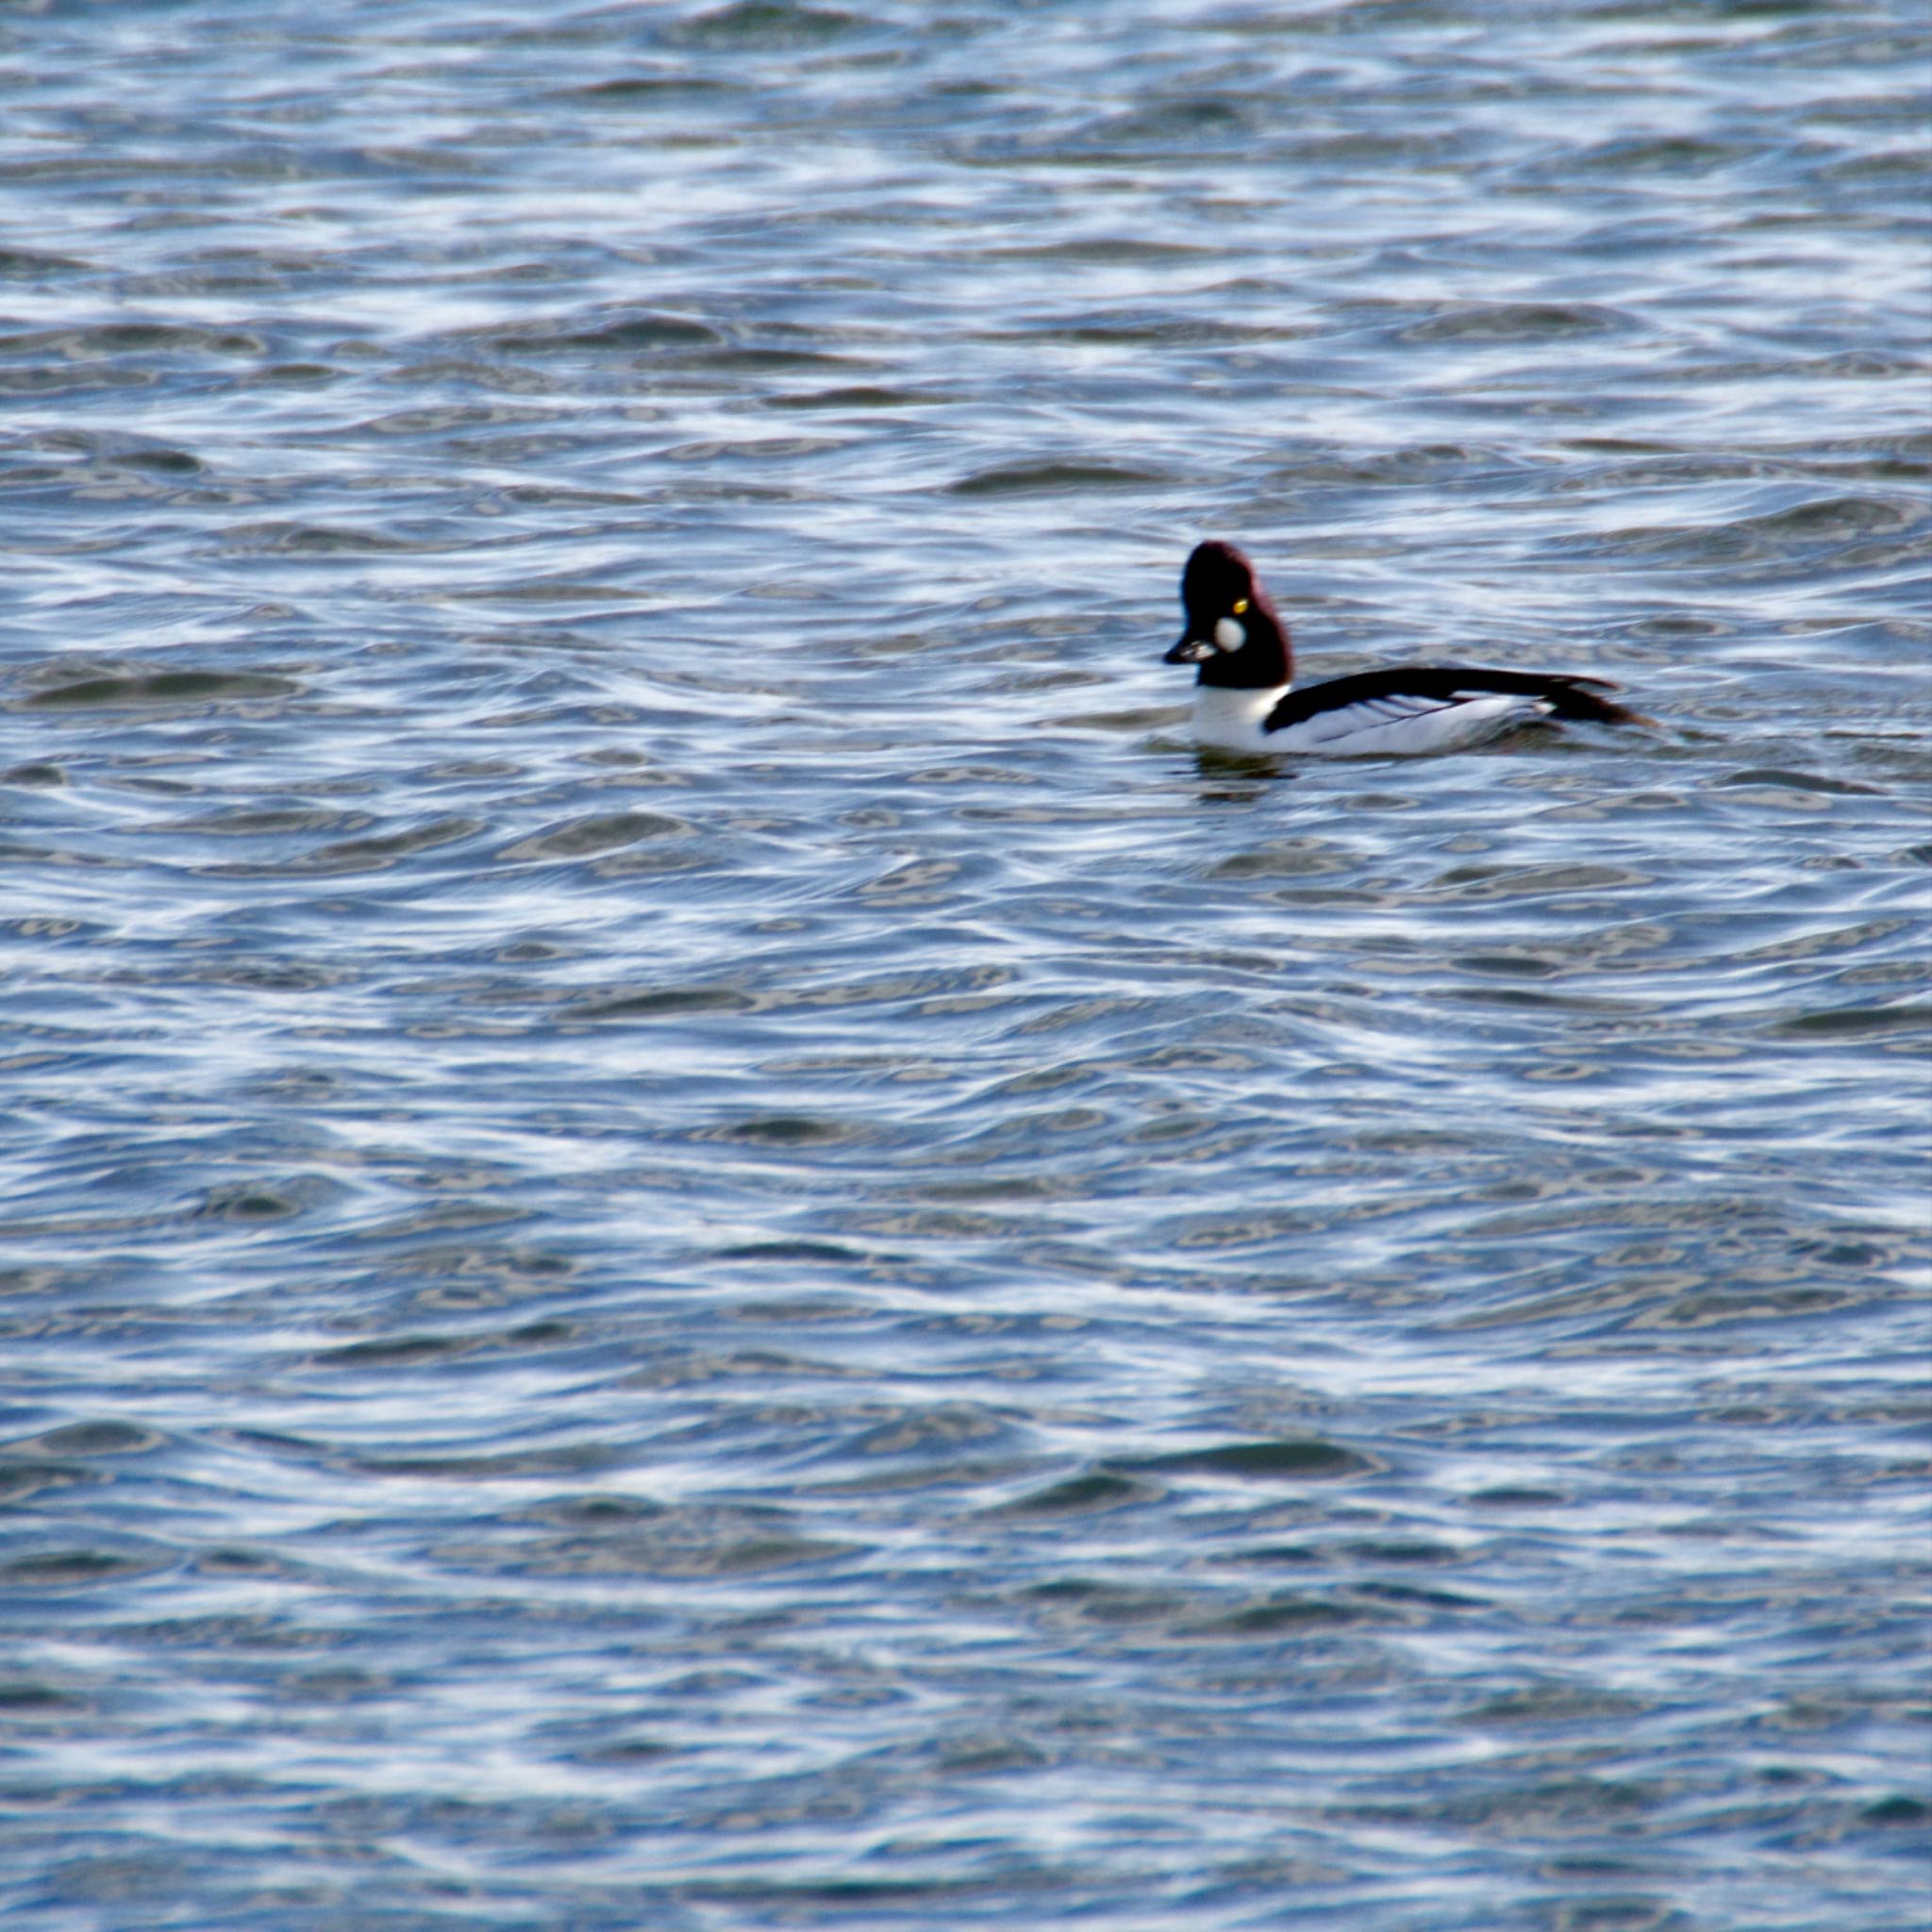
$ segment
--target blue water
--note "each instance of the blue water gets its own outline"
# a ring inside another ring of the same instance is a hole
[[[0,13],[0,1911],[23,1932],[1019,1926],[1473,1932],[1895,1932],[1932,1924],[1932,1690],[1926,1671],[1932,793],[1925,760],[1931,537],[1925,18],[1907,5],[1066,4],[254,7],[212,1]],[[1606,675],[1658,727],[1534,729],[1453,758],[1266,765],[1197,756],[1171,643],[1181,560],[1207,533],[1253,552],[1315,677],[1424,658]]]

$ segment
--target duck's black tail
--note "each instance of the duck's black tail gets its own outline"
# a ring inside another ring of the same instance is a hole
[[[1526,675],[1523,681],[1549,703],[1555,715],[1565,718],[1657,728],[1657,721],[1609,698],[1598,695],[1598,691],[1618,689],[1611,681],[1592,677],[1561,674],[1554,675]]]

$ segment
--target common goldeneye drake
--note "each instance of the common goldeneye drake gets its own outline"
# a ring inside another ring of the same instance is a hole
[[[1212,540],[1197,545],[1186,564],[1181,588],[1187,628],[1163,661],[1198,664],[1193,732],[1202,745],[1239,753],[1338,756],[1429,753],[1458,749],[1480,741],[1524,719],[1548,716],[1620,724],[1648,724],[1641,716],[1594,692],[1617,688],[1600,677],[1450,666],[1424,666],[1357,673],[1295,691],[1289,633],[1244,554],[1229,543]]]

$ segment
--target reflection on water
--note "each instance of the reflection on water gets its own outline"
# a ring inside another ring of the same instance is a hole
[[[460,8],[340,8],[316,24],[200,8],[17,12],[0,31],[0,542],[13,565],[0,694],[6,1159],[0,1173],[6,1907],[24,1927],[833,1924],[1637,1928],[1905,1924],[1923,1911],[1926,1218],[1923,36],[1896,8],[1460,9],[689,5],[512,21]],[[1422,655],[1607,675],[1658,731],[1536,730],[1459,758],[1276,767],[1196,755],[1165,646],[1187,548],[1211,531],[1255,552],[1317,677]]]

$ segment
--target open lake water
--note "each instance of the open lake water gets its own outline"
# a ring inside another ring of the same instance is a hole
[[[714,1932],[741,1927],[1348,1927],[1350,1932],[1890,1932],[1926,1924],[1932,1876],[1926,1621],[1928,974],[1928,20],[1918,4],[1297,4],[1194,0],[585,6],[200,3],[0,8],[0,1910],[16,1932]],[[1205,534],[1251,548],[1315,677],[1425,658],[1608,675],[1659,729],[1535,728],[1460,757],[1268,766],[1197,757],[1175,669],[1178,568]]]

